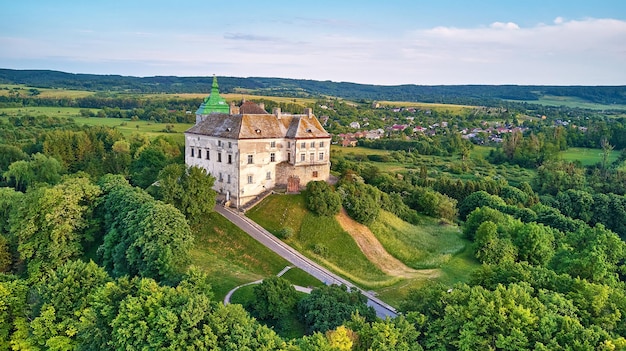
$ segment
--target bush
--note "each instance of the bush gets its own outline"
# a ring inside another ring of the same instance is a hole
[[[326,257],[328,254],[328,248],[322,244],[315,244],[313,248],[313,252],[318,255],[324,257]]]
[[[281,229],[276,233],[276,235],[277,237],[284,240],[291,238],[294,234],[294,230],[290,227],[285,227]]]
[[[341,208],[341,197],[331,188],[329,184],[324,181],[312,181],[307,184],[306,203],[309,210],[320,216],[332,216],[338,214]]]

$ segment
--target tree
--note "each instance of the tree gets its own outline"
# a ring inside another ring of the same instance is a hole
[[[515,228],[511,232],[512,240],[518,251],[519,260],[526,261],[534,265],[544,265],[548,263],[554,254],[554,236],[553,229],[537,223],[526,223]]]
[[[291,283],[285,279],[277,276],[273,276],[263,280],[263,282],[254,287],[254,299],[249,307],[252,311],[253,316],[261,320],[276,324],[280,330],[282,327],[281,323],[287,315],[293,312],[298,298],[297,292]]]
[[[82,244],[90,239],[88,232],[95,201],[100,194],[100,188],[85,178],[67,178],[62,183],[50,188],[38,188],[28,191],[16,207],[14,215],[9,219],[11,233],[18,239],[18,251],[21,258],[26,260],[32,273],[44,268],[53,269],[70,260],[80,257],[83,251]]]
[[[110,280],[106,272],[92,261],[88,263],[80,261],[69,261],[56,270],[52,271],[37,284],[36,288],[43,303],[40,314],[31,323],[35,341],[40,345],[52,348],[61,349],[61,344],[74,349],[78,344],[76,338],[77,332],[80,327],[79,317],[87,306],[90,294]]]
[[[55,158],[44,155],[39,152],[31,157],[29,161],[23,160],[17,161],[11,164],[6,172],[2,176],[8,180],[12,180],[15,185],[15,190],[24,191],[36,183],[46,183],[54,185],[61,179],[62,166]]]
[[[307,184],[306,200],[307,208],[319,216],[332,216],[338,214],[341,208],[341,198],[339,194],[335,192],[327,182],[323,181],[312,181]]]
[[[111,177],[102,184],[103,189],[109,189],[103,204],[106,230],[104,242],[99,251],[103,258],[103,264],[116,276],[128,274],[132,276],[137,275],[168,281],[176,281],[185,270],[189,262],[189,257],[188,253],[192,246],[193,238],[191,231],[182,213],[171,205],[155,200],[142,190],[122,183],[116,178]]]
[[[15,349],[25,350],[36,349],[29,337],[30,330],[28,322],[29,312],[29,305],[28,298],[29,286],[26,281],[9,275],[0,275],[0,349],[4,350]]]
[[[155,147],[149,147],[142,151],[136,159],[132,161],[130,168],[130,177],[133,184],[144,189],[148,187],[154,183],[160,171],[167,163],[167,159],[165,154],[162,150]]]
[[[442,218],[449,220],[454,220],[457,215],[457,206],[456,208],[457,201],[448,196],[427,188],[416,188],[411,195],[408,202],[411,207],[417,211],[433,217]]]
[[[350,318],[352,314],[357,312],[368,321],[374,320],[376,315],[373,308],[367,306],[367,298],[358,291],[349,291],[345,285],[328,285],[315,289],[298,303],[298,309],[300,318],[304,322],[308,332],[311,333],[316,331],[323,332],[333,329],[341,325]]]
[[[206,215],[212,212],[215,205],[216,193],[212,188],[215,180],[215,178],[206,172],[204,168],[194,166],[188,167],[184,165],[176,164],[171,164],[162,169],[158,177],[158,184],[155,191],[157,198],[178,208],[186,217],[190,224],[199,224]]]
[[[481,207],[486,206],[490,207],[494,209],[498,209],[506,204],[499,196],[489,194],[485,191],[478,191],[473,193],[468,196],[460,203],[459,208],[459,216],[461,220],[465,220],[470,213],[476,209]]]
[[[19,148],[13,145],[0,144],[0,173],[3,173],[8,170],[9,165],[17,161],[24,160],[28,159],[28,155]]]
[[[510,239],[506,237],[502,237],[498,232],[498,226],[494,223],[490,221],[485,221],[477,228],[475,236],[476,258],[481,262],[487,264],[499,264],[516,261],[517,257],[517,248],[512,244]]]
[[[374,221],[378,216],[381,208],[380,203],[381,192],[376,188],[357,180],[355,181],[346,181],[341,183],[337,190],[341,197],[343,205],[348,215],[357,221],[364,224],[368,224]]]

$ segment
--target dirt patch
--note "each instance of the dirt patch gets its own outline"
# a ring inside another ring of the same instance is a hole
[[[363,253],[370,261],[388,275],[406,278],[434,278],[439,276],[440,271],[436,269],[431,269],[417,270],[407,266],[399,260],[389,254],[367,226],[357,222],[348,216],[344,209],[335,217],[342,228],[352,236]]]

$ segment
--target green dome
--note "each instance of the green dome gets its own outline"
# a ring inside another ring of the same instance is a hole
[[[196,113],[198,115],[206,115],[212,113],[224,113],[228,114],[230,111],[229,105],[225,102],[227,101],[219,95],[219,90],[216,76],[213,76],[213,82],[211,92],[209,96],[205,98],[203,102],[200,106]]]

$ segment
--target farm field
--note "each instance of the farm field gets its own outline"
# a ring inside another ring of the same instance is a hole
[[[511,100],[509,101],[520,102],[525,102],[531,104],[539,104],[549,106],[563,106],[573,108],[579,108],[595,110],[622,110],[626,112],[626,105],[612,104],[604,104],[592,103],[579,98],[568,96],[557,96],[545,95],[536,100],[524,100],[526,101]]]
[[[147,135],[151,137],[164,136],[172,137],[181,143],[185,141],[182,133],[193,126],[193,124],[179,123],[157,123],[149,121],[140,120],[132,121],[128,119],[89,117],[84,117],[80,115],[80,108],[62,107],[27,107],[25,108],[4,108],[0,109],[0,117],[31,115],[30,116],[72,118],[78,125],[99,126],[105,126],[118,129],[125,137],[137,132]],[[172,131],[165,131],[167,125],[173,125]],[[90,109],[95,112],[98,109]]]
[[[394,101],[377,101],[382,106],[407,107],[412,107],[424,110],[433,110],[439,112],[443,112],[447,111],[453,113],[459,113],[471,109],[476,108],[476,106],[466,105],[445,104],[437,103],[406,102]]]
[[[35,97],[44,98],[78,98],[83,97],[90,96],[95,94],[95,92],[79,90],[58,89],[40,88],[30,87],[25,85],[5,84],[0,84],[0,96],[9,96],[9,92],[12,90],[15,92],[19,93],[20,96],[24,97],[33,96],[30,89],[37,89],[38,93]]]

